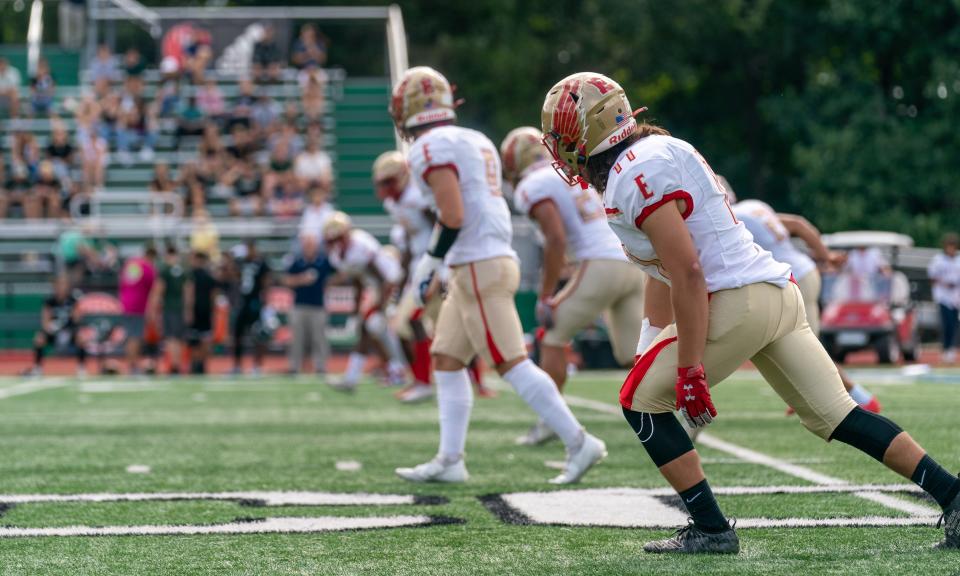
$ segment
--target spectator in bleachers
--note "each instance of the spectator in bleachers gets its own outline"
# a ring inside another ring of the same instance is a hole
[[[83,187],[86,192],[90,193],[103,188],[105,181],[105,175],[109,160],[109,146],[105,139],[96,131],[91,131],[86,141],[81,144],[82,160]]]
[[[175,375],[181,374],[182,349],[185,327],[184,287],[187,274],[175,245],[168,244],[157,276],[150,293],[148,321],[159,327],[164,339],[164,350],[169,360],[169,373]]]
[[[156,276],[154,263],[157,255],[155,248],[148,246],[142,256],[129,257],[124,263],[119,275],[119,284],[118,291],[123,311],[122,326],[126,333],[126,357],[130,374],[140,374],[140,363],[141,347],[144,335],[146,314],[150,295]]]
[[[19,90],[22,82],[21,73],[9,63],[6,57],[0,57],[0,117],[4,114],[12,118],[18,117],[19,113]]]
[[[292,64],[298,68],[305,68],[312,65],[318,67],[322,67],[326,64],[327,56],[327,41],[325,37],[318,33],[314,25],[309,23],[302,25],[298,39],[294,43],[291,53],[291,58]]]
[[[198,172],[204,183],[208,188],[218,183],[225,170],[225,159],[226,151],[221,139],[219,126],[213,122],[206,122],[198,148]]]
[[[186,100],[185,104],[178,112],[175,145],[178,149],[181,147],[182,139],[189,136],[198,136],[202,134],[206,122],[202,110],[198,107],[196,98],[193,95]]]
[[[280,216],[288,216],[295,212],[302,210],[302,195],[299,199],[299,207],[297,195],[299,188],[293,173],[293,156],[290,151],[288,141],[283,139],[277,141],[270,154],[269,165],[263,180],[264,196],[270,204],[271,213]]]
[[[281,55],[275,39],[275,33],[272,25],[268,24],[263,27],[261,39],[254,46],[251,64],[253,75],[257,82],[266,83],[279,81],[281,73]]]
[[[206,210],[207,189],[198,171],[198,166],[196,161],[189,161],[182,164],[180,168],[179,188],[183,198],[185,207],[189,214],[194,214],[199,210]]]
[[[195,86],[199,86],[205,83],[206,79],[206,73],[211,67],[214,61],[213,51],[210,45],[206,44],[198,44],[192,56],[187,57],[184,64],[184,72],[189,81]]]
[[[78,147],[82,149],[84,145],[88,142],[89,136],[92,132],[100,130],[101,114],[101,107],[99,103],[103,99],[94,94],[88,93],[84,93],[81,98],[74,111],[74,116],[76,125],[75,136]]]
[[[302,102],[304,113],[308,119],[315,120],[321,117],[323,113],[325,92],[325,88],[327,83],[327,76],[323,69],[314,64],[309,64],[299,72],[297,78],[300,89],[301,102]]]
[[[198,107],[208,119],[217,120],[223,117],[226,111],[226,105],[224,96],[216,81],[212,79],[208,79],[197,91],[196,97]]]
[[[38,204],[33,196],[32,183],[29,173],[25,165],[11,162],[9,179],[6,182],[6,209],[13,205],[18,205],[22,208],[24,217],[29,218],[39,218],[39,208]]]
[[[281,107],[270,95],[266,90],[261,90],[256,102],[252,108],[250,117],[254,128],[258,137],[262,138],[268,136],[272,129],[275,122],[279,119],[281,111]]]
[[[272,152],[280,141],[285,142],[289,154],[293,158],[299,155],[305,147],[305,141],[298,131],[296,119],[292,119],[284,118],[283,120],[275,124],[268,140],[268,149]]]
[[[133,83],[134,89],[126,91],[121,100],[120,111],[117,126],[117,157],[120,162],[128,166],[134,162],[131,153],[133,148],[139,146],[140,150],[139,154],[141,161],[150,162],[154,156],[154,149],[158,133],[158,121],[156,115],[157,108],[149,104]]]
[[[140,80],[147,67],[146,62],[144,61],[140,52],[137,47],[131,47],[125,52],[123,63],[124,71],[128,80],[133,79]]]
[[[328,189],[314,185],[308,192],[309,203],[304,209],[299,228],[299,234],[317,235],[322,238],[322,229],[328,218],[335,212],[335,208],[328,200]]]
[[[235,125],[240,124],[249,127],[251,124],[251,118],[253,107],[257,101],[256,89],[252,81],[248,79],[242,79],[238,85],[238,95],[234,100],[230,112],[230,119],[227,127],[232,130]]]
[[[70,142],[67,130],[62,121],[56,121],[52,123],[52,128],[50,140],[45,150],[46,157],[52,161],[55,169],[59,177],[65,180],[70,180],[70,170],[74,166],[75,154],[75,148]]]
[[[70,199],[69,189],[57,174],[52,161],[44,159],[40,164],[32,195],[36,204],[35,217],[58,218],[61,213],[61,209],[69,210],[68,203]]]
[[[254,157],[259,147],[253,136],[252,132],[245,124],[234,124],[232,128],[231,135],[232,143],[226,149],[228,163],[238,161],[255,161]]]
[[[219,241],[220,239],[218,230],[215,224],[210,218],[206,210],[202,208],[194,211],[192,218],[192,223],[190,241],[190,247],[192,251],[202,253],[208,256],[211,262],[216,263],[220,261]]]
[[[96,109],[91,110],[91,113],[95,114],[96,127],[100,137],[108,144],[117,142],[118,134],[123,113],[121,95],[117,92],[111,89],[107,93],[102,96]]]
[[[172,117],[179,110],[180,104],[180,82],[181,76],[178,61],[172,57],[166,57],[161,61],[160,68],[161,77],[157,93],[155,98],[159,105],[158,117],[165,118]]]
[[[113,54],[107,44],[99,44],[96,56],[89,64],[89,73],[91,82],[95,84],[104,81],[108,82],[113,82],[120,79],[119,69],[116,57]]]
[[[246,159],[234,162],[230,168],[223,176],[221,183],[230,190],[229,203],[229,208],[231,216],[262,216],[264,206],[263,181],[258,170],[251,161]]]
[[[306,147],[296,158],[294,164],[294,173],[301,188],[305,190],[318,186],[328,191],[332,189],[332,163],[328,154],[322,150],[320,139],[317,135],[312,135],[307,138]]]
[[[22,126],[17,126],[13,135],[11,165],[23,167],[26,171],[29,179],[31,182],[35,179],[41,159],[41,153],[36,138],[32,132],[24,129]]]
[[[77,361],[77,376],[85,375],[86,350],[85,343],[81,340],[79,326],[79,311],[77,307],[77,300],[72,291],[70,280],[64,273],[55,277],[53,294],[44,300],[41,312],[41,327],[34,337],[34,365],[26,372],[31,375],[41,375],[45,347],[52,345],[69,345],[73,347]]]
[[[31,105],[32,112],[35,117],[44,117],[49,116],[52,111],[56,89],[56,84],[51,74],[48,61],[44,58],[40,58],[37,64],[36,74],[31,79],[30,83]]]
[[[164,194],[171,194],[176,192],[177,184],[171,175],[169,166],[165,161],[161,161],[154,164],[154,173],[149,185],[150,192],[157,195]],[[160,203],[151,204],[151,209],[154,214],[160,213]]]
[[[289,267],[283,279],[285,285],[293,289],[294,295],[294,304],[290,314],[291,341],[288,358],[290,374],[299,374],[303,369],[303,364],[308,348],[311,353],[314,373],[326,373],[326,362],[330,351],[326,336],[327,319],[324,304],[324,294],[327,278],[334,272],[328,261],[319,251],[319,236],[312,234],[300,234],[300,252]]]

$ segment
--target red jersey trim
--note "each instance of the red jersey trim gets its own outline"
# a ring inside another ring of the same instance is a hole
[[[451,169],[459,180],[459,172],[457,166],[453,163],[447,163],[443,164],[431,165],[426,168],[422,175],[423,182],[427,182],[428,175],[433,172],[440,169]]]
[[[660,341],[640,356],[628,375],[620,391],[620,402],[621,406],[627,409],[632,409],[633,396],[647,373],[661,351],[669,345],[677,341],[677,337],[671,337]]]
[[[495,366],[503,363],[504,359],[496,345],[489,327],[482,300],[478,288],[477,278],[474,263],[469,263],[472,285],[477,301],[485,334],[486,343],[490,351],[491,357]]]
[[[686,203],[686,208],[681,215],[684,220],[687,219],[692,212],[694,205],[691,195],[687,192],[683,190],[679,190],[666,194],[658,201],[644,208],[635,220],[635,226],[640,229],[644,220],[662,206],[670,202],[683,199]]]

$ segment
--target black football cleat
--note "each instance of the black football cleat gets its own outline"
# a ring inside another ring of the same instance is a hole
[[[934,545],[934,549],[945,550],[960,550],[960,493],[953,500],[950,505],[945,508],[940,520],[937,524],[938,528],[943,525],[945,533],[945,539]]]
[[[736,554],[740,551],[739,539],[732,525],[722,532],[716,533],[708,533],[696,527],[691,518],[686,526],[679,529],[669,538],[662,540],[648,542],[643,549],[649,553],[711,554]]]

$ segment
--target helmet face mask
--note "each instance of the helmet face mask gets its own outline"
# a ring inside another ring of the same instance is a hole
[[[541,115],[544,136],[543,143],[554,159],[554,167],[566,181],[572,185],[588,177],[586,166],[589,157],[603,152],[624,141],[638,129],[623,88],[613,80],[601,74],[585,72],[571,75],[554,85],[546,95]]]

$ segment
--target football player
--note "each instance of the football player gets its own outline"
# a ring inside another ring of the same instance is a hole
[[[636,320],[642,318],[644,273],[626,260],[619,240],[607,224],[603,206],[594,190],[570,185],[557,174],[550,164],[548,153],[541,143],[542,135],[537,128],[521,127],[510,132],[501,145],[504,178],[514,186],[514,203],[518,211],[527,215],[538,224],[544,238],[541,284],[536,310],[539,323],[545,330],[541,343],[540,363],[562,392],[567,376],[566,348],[575,334],[604,314],[615,359],[621,366],[629,366],[634,358],[641,326]],[[517,443],[523,445],[540,444],[556,436],[541,420],[525,435],[518,438]],[[578,265],[563,290],[557,291],[561,274],[566,264],[568,252]]]
[[[378,156],[373,166],[373,179],[376,195],[383,203],[385,209],[394,221],[394,227],[391,233],[392,241],[402,252],[403,270],[409,270],[410,262],[416,262],[427,249],[433,229],[435,218],[421,191],[413,182],[403,152],[389,151]],[[412,383],[398,392],[396,397],[405,402],[417,402],[431,398],[433,394],[430,378],[430,356],[429,351],[431,340],[422,317],[434,321],[439,310],[439,298],[435,297],[422,309],[416,306],[409,274],[391,318],[391,327],[404,343],[414,379]]]
[[[388,382],[392,385],[403,385],[406,381],[406,367],[400,341],[388,324],[385,309],[402,278],[401,263],[397,257],[381,245],[379,241],[366,231],[354,228],[348,215],[338,211],[331,215],[323,226],[323,238],[328,251],[329,262],[339,273],[354,280],[357,286],[357,308],[362,319],[361,330],[361,340],[357,350],[350,355],[346,372],[340,381],[331,381],[331,386],[349,392],[356,388],[366,361],[367,339],[371,340],[385,352],[388,359],[387,368]],[[360,304],[364,288],[372,288],[376,293],[374,301],[368,308],[361,310]]]
[[[796,247],[791,240],[792,235],[806,242],[818,262],[831,265],[840,265],[842,257],[830,252],[821,240],[819,231],[806,219],[797,215],[777,213],[766,203],[753,199],[736,202],[736,196],[729,184],[722,176],[717,176],[731,201],[734,214],[752,234],[755,243],[772,254],[775,259],[789,265],[800,289],[808,322],[813,333],[819,337],[820,331],[820,315],[819,302],[821,278],[816,262]],[[846,390],[855,401],[866,410],[879,413],[882,407],[876,397],[860,385],[852,382],[844,370],[838,366],[838,372]],[[792,414],[794,409],[788,406],[787,413]]]
[[[854,446],[919,485],[944,509],[945,539],[938,546],[944,549],[960,549],[960,479],[942,468],[899,426],[882,416],[862,409],[845,391],[834,363],[808,325],[800,290],[791,277],[790,267],[757,246],[731,211],[721,184],[703,157],[689,143],[672,137],[660,127],[638,123],[623,89],[610,78],[594,73],[578,73],[563,79],[547,92],[542,111],[544,141],[562,175],[572,184],[585,181],[602,193],[608,220],[631,259],[650,274],[645,296],[645,313],[673,320],[640,356],[621,389],[620,400],[626,418],[656,466],[679,495],[693,520],[670,538],[645,544],[645,551],[657,553],[738,553],[739,538],[721,511],[702,470],[698,452],[672,412],[678,410],[691,427],[705,427],[718,416],[708,389],[733,373],[744,361],[751,360],[774,390],[795,410],[804,426],[825,440],[835,440]]]
[[[41,328],[34,337],[34,365],[24,373],[30,375],[42,375],[42,365],[45,348],[52,344],[69,344],[75,349],[77,362],[77,375],[82,376],[86,374],[85,366],[87,353],[85,345],[80,336],[79,325],[79,311],[77,307],[77,300],[71,292],[70,279],[65,273],[56,277],[54,281],[54,293],[44,300],[41,312]]]
[[[473,356],[480,353],[564,442],[568,455],[563,472],[550,482],[561,484],[576,482],[607,453],[604,442],[584,431],[548,375],[528,358],[514,298],[520,280],[517,258],[512,246],[512,227],[510,211],[501,191],[501,164],[496,147],[480,132],[455,126],[456,115],[452,87],[442,75],[427,66],[409,69],[393,88],[390,113],[402,137],[413,141],[408,159],[413,178],[436,209],[438,220],[429,248],[413,268],[413,279],[420,301],[444,260],[452,268],[447,294],[441,305],[432,346],[440,423],[440,448],[435,458],[414,468],[398,468],[395,473],[410,481],[464,482],[469,477],[463,460],[473,396],[466,366]]]

